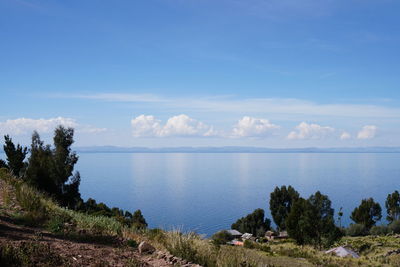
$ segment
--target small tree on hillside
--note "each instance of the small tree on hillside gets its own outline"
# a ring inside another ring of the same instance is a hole
[[[28,148],[20,146],[18,143],[16,147],[12,141],[12,139],[8,136],[10,135],[4,135],[5,143],[3,147],[5,154],[6,152],[7,160],[7,165],[8,167],[12,172],[15,176],[19,177],[21,171],[24,167],[25,166],[24,161],[27,154],[27,149]]]
[[[136,210],[133,215],[132,218],[132,226],[136,228],[137,229],[143,229],[147,228],[148,225],[143,215],[142,216],[141,210]]]
[[[28,166],[26,170],[24,178],[26,182],[40,190],[44,191],[53,195],[59,192],[52,178],[51,173],[51,169],[53,168],[52,159],[52,153],[51,149],[49,145],[44,145],[44,142],[40,138],[39,134],[35,130],[32,136],[32,140],[30,150],[30,156],[28,160]]]
[[[270,230],[270,227],[271,221],[267,218],[264,219],[264,210],[262,209],[256,209],[253,213],[249,214],[245,217],[240,218],[237,222],[233,223],[231,227],[231,228],[243,233],[250,233],[254,235],[255,236],[263,236],[267,230]]]
[[[301,198],[293,205],[292,209],[287,218],[286,222],[288,235],[295,239],[298,244],[310,244],[319,247],[328,246],[334,243],[341,235],[339,228],[335,226],[334,219],[334,210],[331,206],[331,202],[327,196],[322,194],[318,191],[307,200]]]
[[[61,205],[73,208],[81,201],[79,190],[80,180],[80,176],[78,172],[73,175],[73,170],[78,158],[75,153],[70,150],[73,143],[73,136],[74,132],[72,128],[66,128],[59,126],[55,129],[54,142],[54,149],[51,149],[50,145],[45,145],[36,131],[32,136],[31,153],[25,175],[26,181],[37,188],[46,192],[53,196],[59,201]]]
[[[387,199],[385,203],[385,206],[387,210],[387,220],[390,222],[400,219],[400,195],[398,191],[397,190],[391,194],[388,194]]]
[[[374,202],[373,198],[368,198],[370,199],[363,199],[359,207],[355,208],[352,213],[350,218],[356,223],[364,225],[367,229],[370,229],[374,224],[375,226],[376,222],[380,220],[382,216],[381,211],[381,207],[378,203]]]
[[[270,208],[271,214],[276,225],[278,226],[279,230],[286,230],[286,224],[285,222],[287,217],[291,210],[291,208],[294,202],[299,199],[299,193],[291,186],[285,187],[287,186],[281,186],[281,188],[277,187],[275,189],[270,195]]]

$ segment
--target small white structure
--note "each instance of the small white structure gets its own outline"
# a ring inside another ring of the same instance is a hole
[[[327,254],[333,254],[339,257],[343,257],[341,258],[348,257],[359,258],[360,256],[355,252],[349,249],[342,246],[334,248],[333,248],[325,252]]]
[[[245,233],[241,236],[242,240],[248,240],[252,238],[254,236],[250,233]]]
[[[227,232],[235,238],[241,238],[241,237],[243,234],[236,230],[232,229],[230,230],[226,230]]]

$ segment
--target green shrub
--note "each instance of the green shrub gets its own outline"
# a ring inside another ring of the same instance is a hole
[[[166,238],[165,233],[162,229],[156,228],[152,229],[146,229],[144,232],[144,233],[149,239],[160,243],[164,243]],[[135,230],[137,230],[136,227]]]
[[[46,225],[48,230],[54,233],[59,234],[65,233],[67,230],[71,230],[72,229],[67,229],[66,225],[71,224],[73,224],[73,220],[71,216],[68,214],[64,212],[53,212],[52,216],[50,218],[47,222]]]
[[[174,230],[166,233],[165,246],[169,252],[173,255],[177,256],[188,261],[196,263],[205,266],[215,266],[218,251],[218,247],[206,241],[201,239],[198,235],[192,232],[186,233],[182,233],[178,230]]]
[[[370,230],[370,234],[373,235],[385,235],[389,233],[389,229],[388,226],[382,225],[378,226],[373,226]]]
[[[346,230],[346,235],[351,236],[363,236],[367,234],[368,232],[367,228],[364,225],[360,224],[351,224]]]
[[[394,234],[399,234],[400,232],[400,220],[397,220],[393,221],[393,222],[389,224],[388,229],[389,227],[389,232],[396,233]]]
[[[225,230],[218,232],[214,234],[211,238],[214,244],[219,245],[223,245],[232,240],[233,240],[233,236],[228,232]]]
[[[127,244],[129,247],[136,248],[138,247],[138,243],[134,240],[133,239],[129,239],[127,242]]]
[[[45,203],[43,200],[43,195],[38,192],[25,184],[19,184],[15,186],[15,193],[16,199],[21,207],[26,213],[26,217],[30,219],[33,224],[43,222],[47,217],[47,211]]]
[[[29,242],[24,242],[15,247],[9,244],[7,244],[0,246],[0,266],[16,267],[19,266],[45,266],[49,267],[56,266],[61,266],[64,264],[64,260],[58,255],[51,250],[49,245],[45,245],[37,243]]]

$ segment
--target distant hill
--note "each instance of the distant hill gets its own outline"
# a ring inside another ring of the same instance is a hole
[[[75,151],[83,153],[400,153],[400,147],[366,147],[344,148],[276,148],[254,147],[225,146],[223,147],[171,147],[159,148],[137,147],[128,147],[106,146],[91,146],[89,147],[75,147]]]
[[[80,153],[400,153],[400,147],[357,147],[349,148],[351,147],[335,148],[317,148],[313,147],[307,148],[277,148],[255,147],[228,146],[220,147],[171,147],[159,148],[137,147],[100,146],[88,146],[86,147],[74,147],[74,150]],[[0,147],[0,153],[4,153],[3,147]]]

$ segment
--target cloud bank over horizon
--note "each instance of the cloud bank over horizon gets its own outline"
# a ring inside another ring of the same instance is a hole
[[[367,145],[369,140],[373,140],[377,137],[378,127],[375,125],[365,125],[352,133],[347,130],[340,130],[332,126],[321,125],[317,123],[303,121],[292,128],[273,123],[267,118],[244,116],[239,119],[229,127],[225,127],[222,125],[213,125],[184,114],[175,115],[167,118],[164,122],[153,115],[148,115],[142,114],[131,119],[130,124],[131,140],[140,139],[175,139],[184,138],[190,140],[199,140],[203,139],[206,145],[209,138],[221,140],[257,140],[261,142],[269,140],[273,140],[281,142],[283,147],[291,147],[292,144],[298,146],[298,142],[323,142],[327,145],[336,140],[345,144],[359,140],[360,144]],[[60,116],[46,119],[42,118],[38,119],[26,118],[9,119],[4,121],[0,121],[0,134],[3,135],[7,134],[19,136],[29,136],[34,130],[40,133],[49,134],[59,125],[75,128],[77,133],[84,134],[89,137],[96,137],[112,133],[118,135],[118,129],[96,127],[85,124],[79,123],[74,119]],[[237,145],[245,145],[241,143]]]

